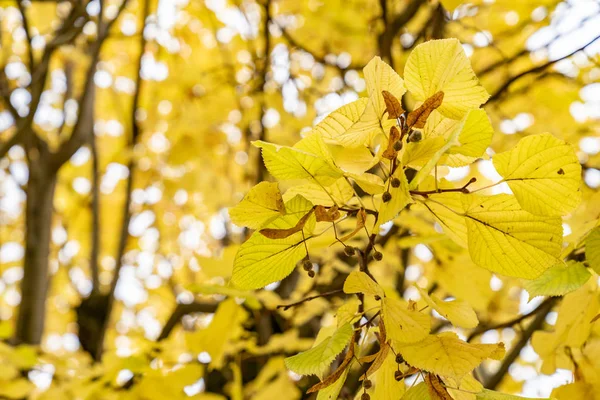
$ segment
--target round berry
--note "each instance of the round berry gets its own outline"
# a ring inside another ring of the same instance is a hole
[[[408,140],[408,141],[413,142],[419,142],[422,140],[423,136],[421,131],[414,131],[409,135]]]
[[[361,396],[361,400],[370,400],[370,395],[368,393],[364,392]]]
[[[402,355],[401,354],[397,354],[396,357],[396,363],[400,364],[404,362],[404,359]]]
[[[308,270],[308,275],[310,278],[314,278],[315,276],[315,271],[311,270],[309,272]]]
[[[400,371],[395,371],[395,372],[394,376],[396,381],[400,381],[402,378],[402,372]]]
[[[382,197],[382,201],[385,203],[389,202],[392,198],[392,195],[388,192],[387,191],[383,193]]]
[[[355,250],[354,247],[348,246],[346,246],[344,250],[344,253],[348,256],[350,257],[354,255],[355,254]]]
[[[377,261],[381,261],[383,257],[382,253],[378,251],[375,251],[373,254],[374,259]]]
[[[399,140],[395,142],[393,146],[393,149],[397,152],[403,149],[403,145],[402,141]]]
[[[391,181],[391,185],[393,188],[397,188],[399,187],[401,183],[399,179],[397,178],[393,178]]]
[[[371,380],[367,379],[366,378],[363,382],[363,387],[366,389],[368,389],[372,387],[372,383]]]
[[[309,260],[304,260],[303,265],[303,269],[306,271],[311,271],[313,267],[313,266],[312,262]]]

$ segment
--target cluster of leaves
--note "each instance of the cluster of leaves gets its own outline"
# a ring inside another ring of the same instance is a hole
[[[268,172],[280,182],[259,182],[229,214],[233,223],[255,230],[236,254],[231,282],[237,289],[258,289],[286,278],[300,262],[311,278],[316,276],[311,255],[332,247],[356,266],[346,277],[342,291],[350,296],[335,312],[335,323],[321,329],[312,348],[285,360],[287,368],[300,375],[318,375],[322,380],[307,391],[319,392],[318,399],[337,398],[354,363],[362,367],[363,398],[450,399],[497,399],[509,397],[485,389],[470,373],[486,359],[502,360],[504,344],[474,344],[463,340],[452,332],[432,333],[430,314],[435,311],[457,328],[475,329],[480,321],[467,301],[457,299],[445,301],[418,286],[423,308],[413,300],[405,301],[395,291],[382,288],[371,271],[383,257],[377,246],[388,233],[390,222],[402,215],[418,214],[431,219],[459,246],[467,249],[474,264],[500,275],[522,279],[531,296],[556,296],[575,292],[564,300],[555,332],[535,335],[534,344],[546,358],[547,372],[555,371],[557,347],[581,348],[589,337],[593,317],[598,313],[598,298],[590,272],[578,259],[578,246],[563,247],[562,217],[573,211],[581,201],[581,167],[572,146],[548,133],[524,137],[512,150],[493,155],[492,161],[502,179],[492,185],[507,184],[513,194],[489,194],[489,186],[476,188],[476,177],[460,187],[437,177],[437,168],[466,166],[487,155],[494,131],[485,110],[480,107],[490,96],[479,83],[458,39],[428,41],[416,47],[408,57],[403,79],[377,56],[364,69],[368,95],[332,112],[291,148],[256,140]],[[598,229],[587,238],[591,264],[598,268]],[[404,377],[422,374],[425,381],[405,392]],[[572,302],[590,304],[579,314],[567,312],[576,307]],[[403,110],[408,95],[417,103],[411,112]],[[369,354],[367,343],[374,337],[379,351]],[[335,370],[329,374],[330,364],[346,349]]]

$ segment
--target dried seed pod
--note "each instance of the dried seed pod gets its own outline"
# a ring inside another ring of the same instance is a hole
[[[309,260],[308,259],[303,261],[303,269],[306,271],[311,271],[313,267],[313,263]]]
[[[383,193],[382,197],[382,201],[385,203],[389,202],[392,198],[392,196],[389,191],[388,193],[387,191]]]
[[[395,142],[393,146],[393,149],[397,152],[403,149],[403,145],[402,141],[399,140]]]
[[[391,181],[391,185],[393,188],[397,188],[399,187],[401,183],[399,179],[397,178],[393,178]]]
[[[410,132],[408,139],[406,139],[410,142],[420,142],[423,138],[422,132],[417,130]]]
[[[344,253],[348,256],[350,257],[354,255],[355,254],[355,250],[354,247],[350,246],[346,246],[344,250]]]
[[[381,261],[383,257],[383,254],[381,252],[377,251],[376,250],[373,254],[374,259],[377,261]]]
[[[315,272],[314,270],[310,270],[309,272],[308,270],[308,275],[310,278],[314,278],[315,276]]]

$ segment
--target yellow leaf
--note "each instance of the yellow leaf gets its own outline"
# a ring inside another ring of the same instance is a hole
[[[587,269],[581,262],[569,261],[567,263],[559,262],[548,269],[537,279],[525,282],[524,286],[531,298],[537,296],[561,296],[576,290],[587,282],[591,275]]]
[[[317,204],[325,206],[344,205],[353,197],[354,193],[352,186],[342,177],[333,184],[326,187],[318,183],[312,182],[301,184],[287,189],[283,196],[284,200],[287,201],[298,195],[300,195],[314,204]]]
[[[261,182],[252,188],[240,203],[229,209],[229,214],[232,222],[239,226],[245,226],[252,229],[258,229],[285,213],[285,206],[277,183],[265,182]]]
[[[357,185],[364,191],[369,194],[378,194],[382,193],[385,189],[384,183],[382,179],[378,176],[373,174],[368,173],[354,174],[350,173],[346,173],[346,177],[347,176],[356,182]]]
[[[0,385],[0,397],[11,399],[18,399],[27,398],[31,392],[36,387],[30,381],[25,378],[21,378],[19,379],[13,380],[6,382],[2,382]]]
[[[459,300],[443,301],[432,295],[428,295],[427,291],[417,286],[423,300],[445,318],[449,320],[454,326],[470,329],[476,327],[479,322],[476,314],[470,305],[465,301]]]
[[[581,200],[581,166],[572,146],[548,134],[543,134],[526,137],[520,140],[515,149],[493,156],[493,163],[498,172],[509,185],[523,209],[537,215],[560,216],[565,215],[574,210],[579,204]]]
[[[464,376],[469,373],[483,361],[488,358],[501,359],[504,353],[504,347],[502,343],[498,344],[470,344],[461,340],[452,332],[445,332],[437,335],[430,335],[420,342],[401,346],[397,349],[408,363],[413,366],[421,369],[445,377],[449,377],[459,381]]]
[[[406,91],[402,78],[387,64],[378,57],[374,57],[365,67],[363,70],[366,82],[368,95],[371,103],[377,116],[381,117],[387,109],[383,93],[384,89],[397,99],[401,99]]]
[[[248,317],[248,313],[241,306],[236,303],[235,299],[229,298],[220,303],[208,327],[186,335],[186,344],[191,351],[197,353],[204,352],[208,352],[211,358],[210,366],[213,368],[219,368],[223,365],[224,357],[229,343],[239,338],[244,332],[242,325]]]
[[[402,301],[386,297],[382,303],[382,317],[385,323],[388,337],[399,343],[412,343],[421,341],[427,336],[430,330],[430,317],[420,312],[409,309]]]
[[[369,98],[361,98],[351,103],[347,104],[332,112],[314,127],[314,131],[319,132],[325,140],[331,142],[339,144],[345,147],[357,147],[363,144],[362,140],[346,133],[360,120],[369,102]]]
[[[477,108],[489,98],[489,93],[480,85],[460,43],[457,39],[443,39],[441,40],[432,40],[419,45],[411,52],[406,63],[404,74],[406,86],[413,96],[419,101],[423,101],[440,91],[444,92],[444,98],[442,104],[438,109],[441,114],[452,119],[460,119],[471,109]]]
[[[489,146],[491,142],[494,132],[491,122],[485,110],[481,109],[475,109],[469,111],[463,121],[458,138],[460,145],[452,147],[448,149],[448,154],[459,154],[472,157],[481,157]]]
[[[405,385],[404,380],[396,381],[394,373],[398,370],[398,365],[396,362],[394,352],[389,351],[382,365],[373,376],[373,379],[375,383],[375,387],[374,392],[371,398],[375,400],[400,399],[405,391]]]
[[[388,65],[378,57],[374,57],[363,70],[366,82],[368,96],[369,100],[364,111],[357,122],[350,127],[341,135],[337,137],[337,142],[347,147],[351,147],[368,146],[376,134],[388,132],[389,128],[395,125],[397,121],[384,118],[386,106],[382,91],[387,91],[398,99],[401,99],[406,90],[402,78]]]
[[[384,293],[382,288],[365,273],[360,271],[353,271],[346,279],[344,283],[343,289],[345,293],[362,293],[368,295],[375,296],[384,297]]]
[[[454,242],[463,247],[467,248],[468,238],[468,233],[466,221],[462,214],[463,206],[463,194],[454,192],[430,195],[428,200],[422,203],[436,218],[444,231]]]
[[[558,261],[562,248],[562,224],[560,218],[535,216],[522,209],[514,196],[502,194],[488,197],[470,194],[463,196],[468,234],[468,243],[469,251],[474,262],[483,267],[503,275],[531,279],[538,277],[543,272]]]
[[[477,394],[476,399],[479,400],[551,400],[547,398],[541,399],[543,398],[527,398],[513,395],[505,394],[490,390],[486,389],[482,389],[484,390]]]

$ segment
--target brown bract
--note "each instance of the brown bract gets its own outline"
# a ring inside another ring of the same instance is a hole
[[[286,238],[297,232],[301,231],[304,227],[308,219],[314,211],[312,208],[308,213],[303,216],[294,227],[289,228],[285,229],[267,228],[263,229],[259,231],[262,235],[270,239],[281,239]]]
[[[409,127],[423,129],[428,118],[432,111],[441,106],[444,96],[444,92],[439,91],[423,102],[421,106],[409,113],[407,117],[407,123]]]
[[[404,112],[400,102],[393,94],[383,89],[382,93],[386,107],[388,115],[388,119],[396,119],[400,117]]]
[[[394,145],[400,138],[400,132],[396,126],[392,126],[390,130],[389,139],[387,148],[382,155],[382,157],[391,160],[395,159],[397,155],[397,151],[394,149]]]

